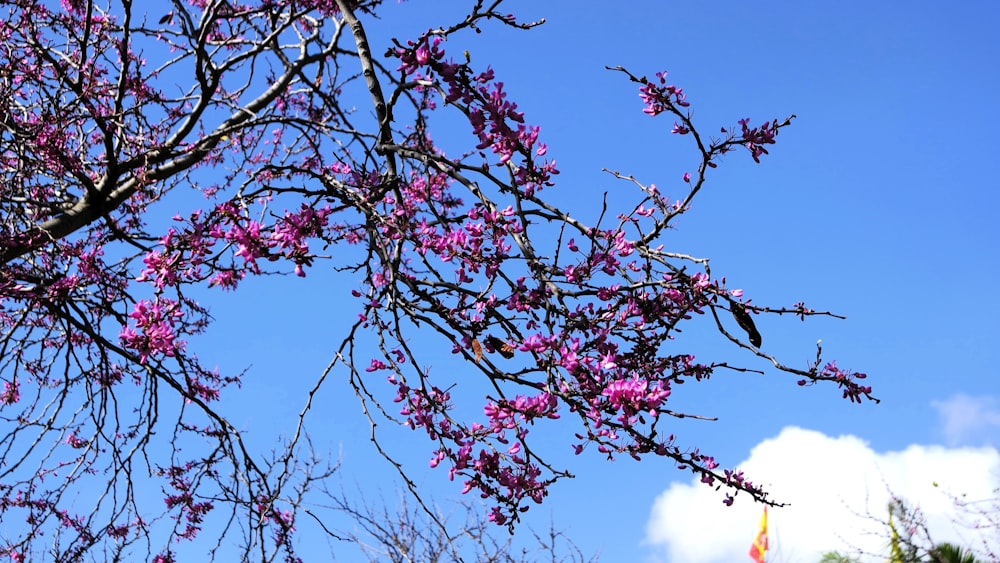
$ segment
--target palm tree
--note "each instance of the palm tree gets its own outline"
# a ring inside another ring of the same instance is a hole
[[[850,557],[839,552],[835,551],[825,552],[819,562],[820,563],[861,563],[858,559]]]
[[[890,540],[889,544],[890,556],[888,563],[919,563],[918,549],[913,540],[913,528],[905,523],[911,521],[915,514],[900,498],[893,497],[888,504],[889,518],[887,523],[890,534]],[[893,518],[901,519],[904,524],[898,527]],[[904,530],[902,535],[900,529]]]
[[[973,552],[950,543],[939,543],[928,553],[931,563],[981,563]]]

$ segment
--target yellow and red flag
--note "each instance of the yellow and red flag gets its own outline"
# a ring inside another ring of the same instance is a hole
[[[749,555],[756,563],[765,563],[765,553],[768,548],[767,521],[767,509],[765,506],[760,523],[760,527],[750,548]]]

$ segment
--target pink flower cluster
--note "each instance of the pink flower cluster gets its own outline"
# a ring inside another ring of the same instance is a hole
[[[541,480],[542,471],[523,448],[524,440],[528,433],[527,425],[540,418],[557,419],[558,399],[547,392],[532,397],[518,396],[512,401],[500,400],[490,402],[484,408],[487,424],[474,423],[469,428],[455,423],[448,414],[451,399],[449,394],[436,388],[427,391],[410,387],[391,376],[388,380],[398,386],[395,401],[405,404],[400,411],[411,428],[423,428],[431,439],[440,443],[430,462],[431,467],[436,467],[447,458],[450,462],[449,480],[461,475],[465,477],[463,494],[477,488],[483,498],[502,500],[502,506],[494,506],[489,515],[489,519],[499,525],[507,523],[509,519],[528,507],[519,505],[524,498],[540,504],[547,493],[547,483]],[[491,437],[506,448],[500,450],[485,445],[486,440]]]
[[[872,387],[860,384],[857,380],[863,380],[867,378],[867,374],[858,372],[852,372],[848,370],[842,370],[836,364],[835,360],[824,365],[816,380],[830,380],[836,382],[838,386],[843,389],[843,398],[848,399],[852,402],[861,403],[862,396],[871,398]],[[798,382],[800,386],[808,384],[810,380],[803,379]]]
[[[667,71],[656,72],[658,83],[648,82],[640,88],[640,97],[646,105],[643,112],[651,116],[655,116],[667,111],[676,111],[676,107],[687,107],[691,105],[686,100],[686,96],[681,88],[666,83]],[[678,127],[675,133],[685,134],[689,130]]]
[[[760,162],[760,156],[768,153],[764,145],[776,143],[774,138],[778,131],[771,122],[766,122],[759,127],[751,128],[748,126],[749,118],[744,118],[739,121],[742,131],[742,139],[743,143],[751,153],[751,155],[755,162]]]
[[[665,112],[672,113],[681,119],[681,123],[675,122],[671,131],[673,134],[685,135],[691,132],[690,116],[679,109],[690,106],[682,89],[666,83],[667,72],[656,72],[657,83],[647,81],[640,89],[640,97],[645,105],[643,112],[653,117]],[[749,150],[753,159],[759,163],[762,155],[769,154],[764,145],[774,144],[778,128],[778,121],[767,122],[756,128],[749,127],[749,118],[739,120],[741,134],[738,139],[734,139],[735,133],[723,128],[722,132],[730,135],[724,143],[713,146],[712,150],[721,154],[728,151],[730,144],[741,144]],[[709,158],[707,165],[713,168],[717,165]],[[686,173],[684,177],[685,182],[690,182],[690,175]],[[708,157],[715,156],[709,152]]]
[[[136,322],[123,328],[119,336],[124,346],[138,352],[140,364],[145,364],[151,356],[174,356],[179,350],[183,350],[186,344],[183,340],[179,340],[175,332],[175,327],[184,316],[178,301],[166,298],[157,298],[152,301],[144,300],[137,302],[129,316]]]
[[[489,149],[498,156],[498,165],[510,165],[517,185],[530,197],[543,187],[552,185],[552,176],[558,173],[554,161],[535,162],[535,158],[547,155],[547,145],[538,142],[540,127],[525,125],[523,112],[517,111],[517,104],[508,100],[502,82],[495,80],[494,70],[490,69],[474,75],[467,65],[444,59],[443,39],[429,32],[418,40],[408,42],[408,47],[396,49],[395,53],[401,62],[399,69],[406,75],[412,75],[421,80],[433,81],[439,78],[443,82],[442,87],[446,92],[444,102],[462,107],[479,141],[477,149]],[[515,164],[512,160],[517,154],[521,157]]]
[[[178,535],[184,539],[193,540],[200,530],[205,517],[214,507],[213,503],[209,501],[196,501],[193,492],[194,488],[193,481],[187,475],[199,466],[189,462],[182,466],[175,465],[160,471],[169,478],[169,484],[177,493],[167,495],[164,500],[168,510],[180,508],[180,512],[176,517],[178,521],[183,518],[186,523],[185,527]]]
[[[285,559],[286,563],[301,563],[301,559],[293,556],[291,541],[295,528],[295,516],[294,511],[286,509],[280,509],[273,500],[261,495],[256,500],[255,506],[260,523],[271,525],[273,534],[274,544],[277,548],[285,549],[287,555]]]
[[[250,218],[232,201],[219,204],[207,217],[200,209],[189,216],[188,227],[181,231],[172,228],[159,242],[163,250],[148,252],[143,261],[146,266],[136,281],[150,282],[159,290],[177,285],[183,281],[196,281],[206,278],[205,270],[214,271],[209,285],[218,285],[226,289],[234,289],[247,272],[261,274],[258,260],[276,261],[280,259],[290,260],[295,266],[295,273],[301,277],[305,276],[304,268],[312,263],[308,239],[323,235],[332,211],[330,207],[314,208],[303,203],[297,212],[287,212],[269,226]],[[242,264],[232,264],[227,267],[213,262],[215,247],[219,242],[233,246],[233,257],[241,259]]]
[[[648,381],[634,377],[629,379],[613,381],[606,386],[602,394],[607,397],[610,404],[616,409],[623,411],[622,420],[627,420],[630,414],[646,411],[653,417],[659,416],[657,410],[670,394],[670,390],[661,380],[652,384]]]
[[[16,403],[20,400],[20,391],[18,382],[15,380],[11,382],[5,381],[4,384],[4,389],[2,393],[0,393],[0,404],[9,405]]]

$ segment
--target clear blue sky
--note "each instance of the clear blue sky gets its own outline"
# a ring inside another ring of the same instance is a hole
[[[674,397],[683,407],[721,420],[675,424],[679,440],[714,453],[724,464],[740,464],[757,444],[791,426],[861,438],[876,452],[900,451],[910,445],[997,446],[996,402],[1000,396],[999,300],[994,294],[1000,272],[996,148],[1000,94],[1000,8],[993,2],[696,2],[644,1],[607,3],[511,1],[509,11],[548,22],[530,33],[491,28],[448,47],[454,54],[468,48],[475,64],[492,65],[530,122],[538,124],[562,173],[550,194],[563,205],[589,214],[605,192],[627,189],[599,169],[615,169],[669,189],[696,161],[685,140],[669,134],[672,121],[645,116],[634,85],[603,67],[621,65],[640,75],[668,69],[672,81],[685,89],[700,129],[708,132],[750,116],[753,123],[798,114],[760,166],[743,153],[730,154],[682,222],[664,240],[670,249],[712,258],[712,271],[762,304],[789,305],[797,301],[849,316],[847,321],[779,318],[758,321],[766,350],[799,367],[811,358],[815,341],[822,338],[826,354],[844,366],[867,372],[881,404],[850,405],[830,386],[799,388],[791,377],[721,373],[707,383],[686,386]],[[275,432],[291,432],[281,421],[299,409],[305,388],[329,361],[341,327],[356,315],[355,303],[344,297],[351,280],[326,278],[319,265],[306,280],[261,280],[211,304],[217,323],[199,355],[229,369],[251,366],[243,391],[230,396],[235,417],[264,446]],[[550,518],[586,551],[602,550],[605,561],[671,560],[661,547],[642,545],[654,498],[674,483],[688,483],[691,477],[658,460],[606,462],[594,453],[569,460],[578,478],[555,487],[545,505],[531,510],[530,524],[543,529]],[[367,443],[368,427],[348,386],[334,379],[323,389],[311,426],[317,448],[342,456],[345,485],[392,497],[398,484]],[[381,20],[370,22],[375,52],[383,52],[386,36],[408,38],[457,14],[469,2],[413,0],[400,5],[386,1]],[[432,444],[416,433],[393,432],[386,437],[409,462],[420,483],[442,503],[459,492],[442,471],[425,470]],[[732,356],[725,343],[703,323],[682,344],[705,360]],[[971,423],[952,433],[940,405],[963,394],[985,409]],[[447,348],[439,347],[429,362],[442,371],[454,365]],[[757,520],[752,517],[740,531],[748,548]],[[303,556],[326,553],[326,543],[307,545]],[[448,131],[437,129],[434,138],[447,143]],[[788,463],[803,463],[789,452]],[[464,143],[466,130],[453,133]]]

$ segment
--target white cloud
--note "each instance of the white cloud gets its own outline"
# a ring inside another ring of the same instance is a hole
[[[992,442],[996,433],[1000,428],[1000,409],[995,398],[987,396],[975,397],[963,394],[958,394],[944,401],[932,401],[932,406],[937,410],[942,420],[943,432],[948,443],[953,445],[973,442],[988,443]]]
[[[856,436],[833,437],[796,427],[787,427],[775,438],[766,440],[754,447],[748,459],[737,467],[766,486],[774,499],[791,504],[785,507],[768,509],[771,546],[768,560],[817,562],[821,554],[829,550],[878,552],[887,544],[883,529],[866,515],[885,519],[890,490],[923,510],[935,541],[951,541],[970,546],[973,540],[968,530],[959,529],[953,522],[953,504],[946,493],[967,493],[970,498],[990,498],[1000,475],[1000,452],[993,448],[954,448],[914,445],[902,451],[878,453]],[[757,529],[762,508],[741,494],[732,508],[723,506],[721,493],[696,481],[686,484],[675,483],[655,500],[645,536],[660,561],[695,563],[749,561],[748,551]]]

